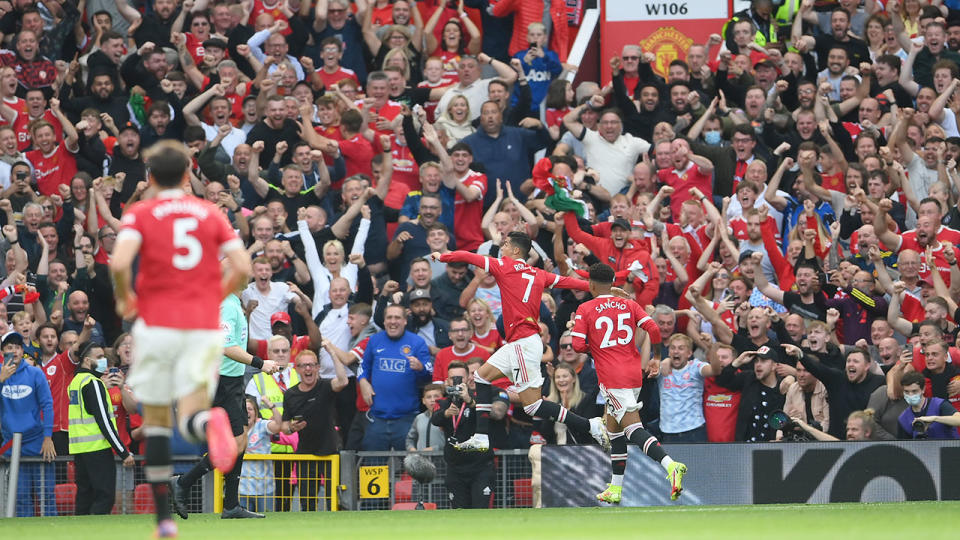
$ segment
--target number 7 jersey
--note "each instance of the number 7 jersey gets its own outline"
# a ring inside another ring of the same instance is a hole
[[[589,352],[593,358],[599,381],[604,387],[611,389],[640,388],[643,380],[642,357],[635,343],[635,328],[640,327],[647,332],[653,346],[657,346],[661,341],[659,327],[638,303],[632,300],[606,295],[601,295],[580,305],[576,311],[573,328],[571,332],[573,348],[579,352]]]
[[[235,249],[243,249],[243,244],[217,206],[205,200],[185,195],[178,196],[169,191],[160,193],[157,198],[138,202],[125,209],[118,238],[132,235],[140,240],[139,261],[135,287],[138,298],[138,316],[149,326],[188,329],[219,329],[219,306],[222,300],[220,254]]]

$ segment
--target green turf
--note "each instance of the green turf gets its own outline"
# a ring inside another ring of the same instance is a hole
[[[712,540],[718,538],[744,538],[821,540],[839,538],[843,540],[901,538],[956,538],[955,519],[960,513],[960,502],[923,502],[916,503],[638,508],[533,509],[406,512],[363,512],[270,514],[265,520],[224,521],[213,515],[192,515],[187,522],[180,521],[180,538],[241,540],[267,538],[401,539],[447,538],[460,540],[466,538],[576,538],[581,540],[639,538]],[[32,518],[0,521],[0,539],[35,540],[50,538],[73,540],[146,539],[152,535],[152,516],[100,516],[88,517]]]

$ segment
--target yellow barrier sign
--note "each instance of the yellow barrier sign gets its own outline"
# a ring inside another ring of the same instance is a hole
[[[389,466],[361,466],[359,469],[359,483],[360,499],[386,498],[389,497],[390,481]]]

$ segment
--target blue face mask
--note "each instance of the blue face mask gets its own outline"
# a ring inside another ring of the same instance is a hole
[[[923,398],[922,394],[904,394],[904,399],[907,404],[912,407],[918,405],[922,402]]]
[[[99,357],[96,361],[96,366],[95,371],[99,373],[106,373],[107,369],[108,362],[105,357]]]
[[[704,138],[705,142],[709,145],[719,145],[721,141],[721,131],[708,131],[704,133]]]

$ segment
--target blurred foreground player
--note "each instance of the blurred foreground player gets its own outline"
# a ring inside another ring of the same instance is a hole
[[[588,352],[594,360],[601,391],[604,395],[608,414],[606,427],[611,443],[612,481],[608,488],[597,496],[598,500],[610,503],[620,503],[623,478],[626,465],[628,440],[640,447],[646,455],[663,466],[671,483],[671,499],[676,500],[682,492],[681,481],[688,467],[673,460],[664,451],[656,438],[643,428],[639,413],[642,403],[637,402],[643,381],[643,355],[638,350],[636,328],[642,328],[650,342],[643,349],[653,348],[653,361],[647,365],[651,377],[659,374],[661,337],[658,326],[644,310],[633,300],[611,296],[611,287],[615,277],[614,269],[603,263],[596,263],[589,268],[589,286],[593,299],[583,303],[577,309],[571,334],[573,348],[579,352]]]
[[[151,146],[145,157],[153,197],[126,208],[111,260],[111,271],[115,282],[118,312],[123,318],[139,315],[133,327],[134,360],[127,380],[143,407],[144,432],[146,437],[146,477],[153,490],[158,520],[157,538],[175,537],[178,530],[168,511],[171,469],[170,443],[173,421],[171,406],[176,400],[181,434],[191,442],[207,441],[214,465],[224,473],[232,469],[238,451],[226,413],[220,408],[209,409],[222,347],[219,314],[220,301],[248,279],[251,264],[242,243],[216,205],[186,194],[191,161],[182,142],[164,141]],[[139,254],[136,293],[131,286],[132,265]],[[229,260],[229,270],[222,276],[219,260],[220,252]]]

